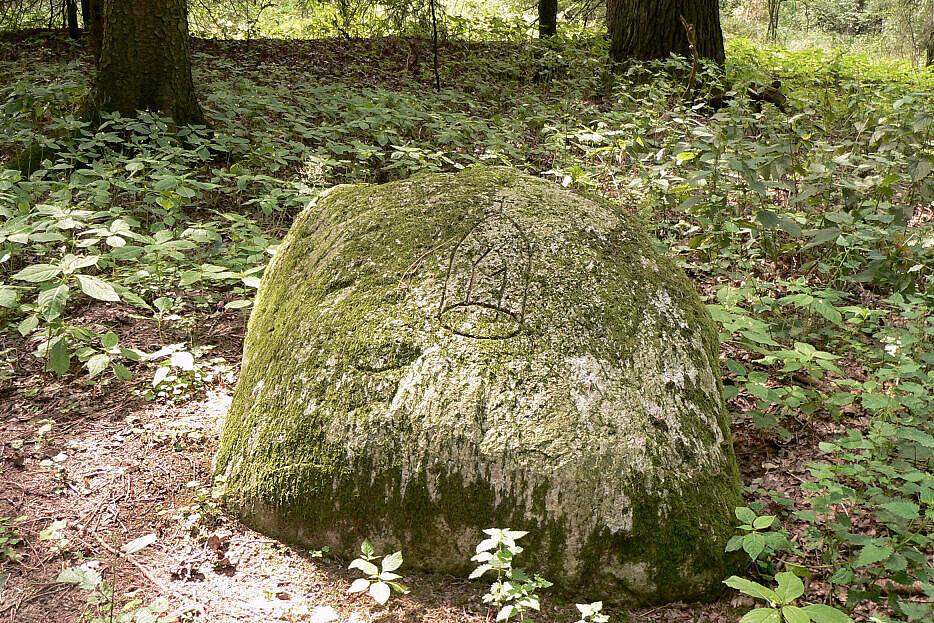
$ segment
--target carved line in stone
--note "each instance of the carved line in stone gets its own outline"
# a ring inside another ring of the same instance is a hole
[[[518,335],[523,325],[532,266],[532,245],[528,236],[518,222],[507,214],[505,208],[507,204],[506,198],[500,197],[495,200],[493,208],[498,210],[494,212],[489,211],[476,222],[455,245],[449,258],[445,282],[438,314],[439,319],[444,327],[456,334],[477,339],[507,339]],[[497,251],[495,245],[486,245],[480,249],[480,256],[472,259],[464,300],[448,303],[455,262],[465,242],[482,226],[490,221],[492,217],[500,217],[507,221],[521,241],[520,253],[525,256],[525,265],[519,269],[522,289],[518,311],[509,308],[502,303],[509,286],[509,258],[503,254],[503,264],[494,272],[486,273],[486,277],[501,278],[495,302],[473,300],[474,288],[477,277],[478,268],[491,252]],[[445,314],[457,308],[479,307],[503,314],[511,318],[515,325],[510,331],[500,335],[481,335],[465,331],[445,322]]]

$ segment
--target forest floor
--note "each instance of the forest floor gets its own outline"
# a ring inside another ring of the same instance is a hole
[[[366,596],[346,593],[353,576],[344,560],[333,559],[327,552],[294,549],[254,532],[223,512],[213,488],[212,459],[239,369],[246,312],[224,307],[235,296],[225,294],[208,306],[191,304],[184,318],[168,316],[161,324],[132,307],[87,301],[71,313],[69,322],[119,334],[120,345],[151,353],[167,344],[187,342],[213,347],[205,379],[174,397],[145,398],[154,369],[133,365],[134,380],[91,382],[76,372],[57,377],[30,353],[27,341],[10,333],[0,334],[0,353],[14,353],[0,379],[0,518],[26,517],[18,526],[23,541],[21,562],[0,558],[0,622],[33,623],[82,621],[90,612],[110,618],[110,603],[116,611],[164,596],[178,621],[226,622],[231,621],[420,621],[442,623],[492,621],[496,612],[481,600],[484,583],[402,569],[411,594],[395,597],[384,607],[375,606]],[[387,88],[431,85],[426,41],[383,39],[371,41],[195,42],[196,62],[224,58],[242,74],[269,74],[278,67],[305,73],[307,81],[344,81]],[[806,466],[822,457],[817,442],[833,440],[846,426],[818,418],[793,428],[789,437],[762,434],[748,418],[738,417],[732,433],[744,483],[799,498],[801,483],[812,480]],[[710,604],[678,603],[635,610],[608,608],[614,620],[641,622],[735,622],[753,601],[726,589],[719,601]],[[24,37],[21,44],[0,47],[0,60],[12,62],[32,58],[89,65],[83,51],[63,39]],[[88,591],[55,580],[63,569],[83,564],[98,569],[115,596],[87,604]],[[573,621],[578,617],[572,601],[545,592],[542,612],[533,616],[534,621]],[[499,53],[501,46],[473,44],[445,49],[448,57]],[[124,544],[154,534],[154,542],[135,553],[123,553]],[[808,596],[825,598],[833,590],[828,583],[813,582]],[[284,230],[282,221],[271,220],[265,226],[270,237],[280,238]],[[724,358],[747,361],[749,357],[724,344]],[[193,302],[199,291],[178,289],[172,295]],[[716,284],[702,275],[695,283],[703,293]],[[858,428],[867,423],[850,419],[846,427]],[[742,395],[730,407],[743,411]],[[759,499],[768,511],[771,500]]]
[[[442,623],[493,621],[494,611],[481,601],[483,583],[434,574],[404,573],[411,594],[393,598],[386,607],[377,607],[365,596],[345,593],[354,573],[346,570],[347,561],[329,559],[326,553],[295,549],[258,534],[222,512],[211,492],[213,454],[232,393],[243,339],[243,317],[240,311],[215,310],[196,319],[201,342],[217,347],[211,352],[230,363],[191,398],[179,404],[140,398],[152,379],[142,375],[127,383],[114,382],[91,387],[77,378],[56,379],[32,357],[22,356],[13,362],[15,373],[0,389],[0,517],[27,516],[20,526],[26,549],[22,564],[6,564],[7,581],[0,604],[0,622],[44,623],[53,612],[57,621],[79,621],[88,610],[85,590],[55,581],[62,569],[87,561],[97,561],[99,570],[114,588],[117,605],[165,596],[181,620],[220,622],[235,621],[418,621]],[[735,448],[747,483],[757,478],[765,487],[793,492],[806,476],[805,464],[816,458],[800,451],[817,443],[775,445],[763,441],[754,429],[734,429]],[[749,600],[727,593],[713,604],[674,604],[632,611],[609,609],[614,615],[636,621],[735,622],[737,606],[751,606]],[[121,342],[146,350],[157,350],[162,342],[154,322],[138,318],[131,309],[116,313],[91,306],[84,310],[87,323],[119,331]],[[576,611],[572,604],[548,595],[537,621],[573,621]],[[122,545],[149,534],[157,536],[154,544],[133,555],[121,555]],[[186,340],[186,330],[167,327],[164,340]],[[41,535],[54,522],[65,522],[58,535]]]

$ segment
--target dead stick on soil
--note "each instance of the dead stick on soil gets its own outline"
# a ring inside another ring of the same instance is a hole
[[[165,595],[181,600],[184,604],[186,608],[195,608],[201,611],[205,611],[207,606],[181,593],[174,591],[153,576],[147,568],[130,556],[115,549],[106,543],[95,533],[93,536],[100,546],[112,554],[129,562],[156,588]]]
[[[681,98],[684,99],[694,90],[696,75],[699,65],[699,58],[696,46],[696,35],[694,26],[686,21],[682,14],[678,16],[684,28],[689,47],[693,57],[693,64],[688,84]]]

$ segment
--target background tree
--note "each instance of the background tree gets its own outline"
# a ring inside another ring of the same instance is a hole
[[[139,110],[152,110],[171,117],[179,124],[204,122],[204,116],[196,98],[191,73],[190,48],[185,0],[105,0],[100,18],[102,32],[97,76],[85,109],[85,116],[94,119],[102,112],[117,112],[131,117]]]
[[[696,35],[698,55],[721,64],[725,61],[724,45],[717,0],[615,0],[608,3],[608,21],[611,39],[611,57],[618,62],[630,58],[642,60],[666,58],[673,52],[685,56],[691,56],[688,39],[678,16],[682,16],[687,23],[693,25]]]
[[[102,22],[103,4],[104,0],[81,0],[81,7],[83,24],[88,38],[88,44],[92,54],[97,62],[100,54],[103,25]]]
[[[768,38],[774,41],[777,37],[777,33],[781,8],[782,0],[768,0],[768,5],[769,21],[767,34]]]
[[[69,35],[72,39],[80,39],[80,32],[78,20],[78,7],[77,0],[66,0],[65,4],[66,18]]]
[[[539,20],[539,34],[540,38],[545,38],[553,36],[557,33],[557,18],[558,4],[557,0],[539,0],[538,10]]]
[[[931,9],[932,15],[928,31],[926,43],[926,66],[930,66],[934,65],[934,3],[932,3],[932,7]]]

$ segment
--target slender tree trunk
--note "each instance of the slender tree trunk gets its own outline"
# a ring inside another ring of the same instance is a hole
[[[103,112],[117,112],[131,117],[139,110],[152,110],[171,117],[177,124],[204,123],[204,115],[196,99],[191,72],[190,50],[185,0],[106,0],[102,16],[103,33],[97,78],[89,98],[86,114],[93,119]]]
[[[605,18],[607,31],[608,33],[612,33],[613,27],[612,21],[615,15],[617,0],[606,0],[606,14]]]
[[[95,63],[99,63],[100,58],[101,44],[103,33],[103,6],[104,0],[82,0],[81,3],[84,27],[88,36],[88,42],[89,48],[95,60]]]
[[[558,0],[539,0],[538,12],[539,16],[539,37],[543,39],[556,35],[557,31],[557,20]]]
[[[928,37],[926,45],[926,66],[930,66],[934,65],[934,4],[932,4],[932,18],[929,27]]]
[[[683,16],[686,22],[694,26],[699,56],[721,64],[725,61],[724,43],[719,16],[718,0],[615,0],[608,3],[611,44],[611,56],[616,62],[631,58],[642,60],[666,58],[673,52],[688,58],[691,54],[684,28],[678,17]]]
[[[768,4],[769,20],[767,35],[768,38],[773,41],[777,39],[777,32],[780,12],[781,0],[769,0]]]
[[[67,24],[70,37],[76,40],[80,38],[80,32],[78,20],[78,9],[77,0],[66,0],[66,6]]]

